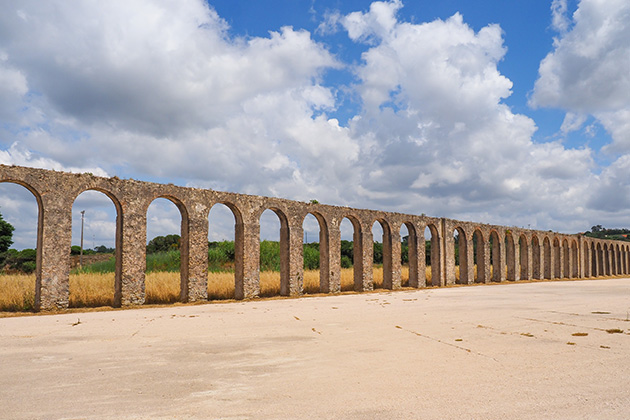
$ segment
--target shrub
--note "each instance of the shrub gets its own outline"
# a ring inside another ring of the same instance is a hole
[[[347,256],[346,255],[342,255],[341,258],[341,267],[344,268],[351,268],[353,267],[353,263],[351,259]]]
[[[308,270],[312,270],[319,269],[320,257],[318,247],[312,246],[314,244],[305,244],[304,247],[303,258],[304,256],[304,269]]]

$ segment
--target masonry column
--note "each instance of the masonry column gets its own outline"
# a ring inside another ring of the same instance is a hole
[[[249,299],[259,296],[260,292],[259,262],[260,254],[260,227],[259,220],[248,215],[243,215],[243,222],[238,222],[235,226],[235,258],[236,262],[235,273],[235,299]]]
[[[327,226],[327,246],[329,261],[328,272],[328,276],[322,278],[324,280],[322,293],[337,293],[341,291],[341,244],[339,220],[335,217],[328,221]],[[322,231],[320,228],[320,251],[321,253],[322,241]]]
[[[527,280],[533,280],[533,247],[532,240],[531,236],[528,236],[524,239],[527,243],[526,251],[526,255],[527,261],[525,262],[526,270],[527,268],[526,278],[521,277],[522,279]],[[523,265],[523,261],[521,258],[521,262]]]
[[[411,228],[408,227],[409,234],[408,238],[409,256],[409,286],[415,288],[426,287],[425,244],[424,235],[418,233],[418,229],[416,225]]]
[[[367,227],[363,221],[359,221],[360,229],[355,228],[354,237],[354,281],[355,291],[369,291],[373,290],[373,237],[371,227]]]
[[[456,283],[455,260],[455,248],[453,232],[454,228],[446,219],[442,219],[442,233],[444,253],[444,268],[445,284],[450,285]]]
[[[466,268],[465,277],[462,278],[461,263],[461,253],[462,251],[460,247],[460,282],[463,284],[473,284],[475,280],[474,275],[475,264],[474,263],[474,246],[472,236],[467,234],[464,240],[465,248]]]
[[[41,277],[36,280],[35,310],[43,310],[64,309],[68,307],[69,301],[69,286],[70,256],[72,221],[72,203],[61,195],[63,190],[58,188],[58,192],[54,192],[49,195],[42,195],[42,199],[38,244],[41,248]]]
[[[495,264],[498,268],[498,273],[493,271],[492,281],[497,282],[504,282],[506,279],[506,252],[505,241],[497,234],[496,238],[498,243],[493,243],[494,253],[495,256],[498,256],[499,262],[495,261]]]
[[[478,274],[478,278],[479,282],[484,283],[491,283],[491,271],[490,269],[491,265],[490,261],[491,257],[490,252],[490,238],[489,234],[484,234],[483,242],[482,247],[482,262],[478,257],[478,271],[479,271],[479,266],[482,265],[482,270]]]
[[[514,235],[510,235],[508,241],[509,244],[506,250],[507,256],[508,271],[508,275],[507,280],[514,281],[520,281],[520,270],[518,266],[521,259],[520,254],[521,252],[519,240],[519,237],[515,237]],[[512,275],[510,277],[510,271],[512,271]]]
[[[114,306],[142,305],[145,301],[145,280],[146,258],[146,209],[139,200],[131,198],[122,207],[122,219],[117,222],[121,233],[116,235],[117,239],[116,248],[116,259],[120,258],[121,279],[115,290]],[[136,196],[133,192],[128,196]]]
[[[188,280],[186,284],[182,284],[182,301],[194,302],[208,299],[207,285],[208,275],[208,215],[204,205],[202,211],[191,214],[188,223],[188,237],[189,241],[188,254],[189,267],[187,276]]]
[[[392,290],[401,289],[401,248],[400,227],[396,225],[391,226],[387,224],[383,229],[384,233],[383,234],[383,287]]]
[[[579,253],[581,261],[579,274],[580,278],[586,278],[591,276],[592,268],[592,263],[591,265],[592,260],[590,247],[588,243],[583,238],[579,238]]]
[[[300,218],[293,217],[293,215],[287,215],[288,221],[288,264],[288,290],[281,290],[281,295],[298,296],[303,293],[303,279],[304,275],[303,268],[303,227]],[[281,236],[282,234],[282,226],[281,228]]]

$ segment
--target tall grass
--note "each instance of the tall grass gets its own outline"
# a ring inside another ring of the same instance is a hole
[[[35,275],[19,274],[13,275],[0,275],[0,311],[9,311],[13,312],[22,311],[29,311],[33,309],[35,297]]]
[[[73,272],[70,276],[70,307],[90,307],[111,306],[114,302],[114,272]],[[35,275],[20,275],[0,275],[0,311],[30,311],[34,307]],[[162,271],[160,272],[147,272],[146,277],[146,304],[165,304],[177,302],[180,296],[180,271]],[[208,300],[218,300],[233,299],[235,290],[234,273],[230,272],[208,272]],[[280,272],[267,270],[260,272],[261,297],[275,296],[280,294]],[[319,270],[304,270],[304,292],[308,294],[320,293]],[[353,268],[342,268],[341,273],[341,291],[354,291]],[[374,289],[382,288],[383,280],[383,266],[373,266]],[[401,274],[403,286],[408,286],[409,268],[403,265]],[[427,284],[431,284],[431,267],[427,267],[426,272]],[[459,267],[456,267],[456,277],[459,278]],[[160,266],[157,262],[154,267]],[[172,258],[167,255],[165,259]]]

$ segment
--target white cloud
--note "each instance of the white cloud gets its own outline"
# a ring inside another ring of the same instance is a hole
[[[502,101],[511,94],[512,83],[496,69],[505,52],[500,26],[490,25],[475,33],[458,13],[449,19],[420,24],[401,22],[392,25],[371,10],[367,13],[356,15],[348,29],[352,39],[363,40],[362,34],[370,34],[369,47],[363,55],[363,62],[355,69],[361,83],[357,87],[363,101],[364,113],[352,120],[350,126],[353,137],[360,138],[362,170],[360,194],[380,206],[396,206],[399,210],[434,214],[512,224],[531,219],[530,215],[547,211],[555,203],[577,203],[583,190],[580,183],[589,177],[592,160],[589,149],[567,150],[559,143],[536,144],[531,141],[537,125],[530,118],[512,112]],[[393,17],[399,4],[392,2],[388,10]]]
[[[573,27],[567,32],[562,32],[555,43],[554,48],[540,64],[539,73],[531,99],[532,106],[561,108],[577,115],[594,115],[613,137],[612,150],[630,152],[630,130],[626,117],[630,111],[630,29],[630,3],[624,0],[582,0],[573,16]]]
[[[558,32],[563,33],[567,31],[570,24],[570,20],[567,16],[567,0],[552,0],[551,8],[552,14],[552,28]]]
[[[364,50],[361,61],[351,68],[356,82],[349,86],[326,87],[323,76],[328,69],[349,69],[304,30],[282,27],[263,37],[230,37],[227,23],[202,0],[141,0],[134,2],[24,2],[6,4],[0,17],[0,81],[1,118],[21,128],[17,131],[0,127],[0,162],[126,176],[183,180],[187,185],[361,207],[367,207],[544,228],[580,229],[597,202],[588,200],[600,178],[594,175],[592,153],[587,147],[568,151],[559,141],[540,145],[531,141],[537,125],[531,118],[514,112],[502,101],[511,95],[512,82],[497,70],[506,53],[501,26],[491,24],[475,32],[459,13],[445,20],[416,24],[399,20],[402,1],[373,2],[368,11],[346,14],[331,11],[319,30],[324,35],[343,27],[355,45]],[[586,114],[596,115],[621,148],[627,124],[623,81],[613,89],[603,85],[592,61],[624,57],[623,22],[610,26],[598,8],[583,0],[573,23],[558,40],[554,52],[541,63],[541,76],[532,97],[532,103],[569,109],[563,128],[566,134],[583,126]],[[334,118],[342,89],[356,93],[362,109],[344,125]],[[167,221],[150,228],[149,236],[179,232],[179,214],[168,206],[148,218]],[[590,92],[601,92],[600,105],[588,102],[586,93],[574,91],[582,81],[571,81],[567,64],[581,66],[573,72],[592,77]],[[590,46],[584,23],[607,30],[596,36],[601,48]],[[102,218],[90,228],[104,233],[112,221]],[[557,20],[566,15],[565,1],[554,2]],[[210,237],[230,236],[230,229],[216,227]],[[608,77],[621,75],[608,62]],[[576,55],[577,45],[584,46],[581,56]],[[615,2],[618,12],[626,9]]]

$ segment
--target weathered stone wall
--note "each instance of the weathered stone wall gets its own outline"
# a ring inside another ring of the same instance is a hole
[[[152,201],[161,197],[172,201],[181,212],[181,300],[192,302],[207,299],[208,215],[214,204],[225,204],[235,216],[235,298],[240,299],[254,298],[260,294],[259,269],[260,215],[267,209],[274,211],[280,219],[281,277],[281,294],[295,296],[303,293],[303,220],[310,213],[317,218],[320,229],[320,291],[324,293],[340,292],[340,223],[346,217],[354,227],[354,287],[356,291],[372,290],[374,286],[372,277],[373,241],[372,228],[375,222],[382,226],[384,287],[390,289],[401,288],[401,227],[405,225],[409,233],[409,287],[419,287],[555,278],[578,278],[630,274],[630,247],[628,243],[547,232],[439,218],[300,202],[283,199],[239,194],[112,178],[96,177],[90,174],[75,174],[14,166],[0,165],[0,182],[13,182],[24,186],[35,195],[39,210],[37,247],[36,304],[37,310],[68,307],[72,206],[77,196],[87,190],[101,191],[111,199],[117,211],[116,244],[115,304],[119,306],[143,304],[145,300],[146,232],[146,212]],[[425,241],[431,239],[430,276],[425,275]],[[459,262],[456,266],[455,236],[458,242]],[[431,237],[425,238],[427,227]]]

